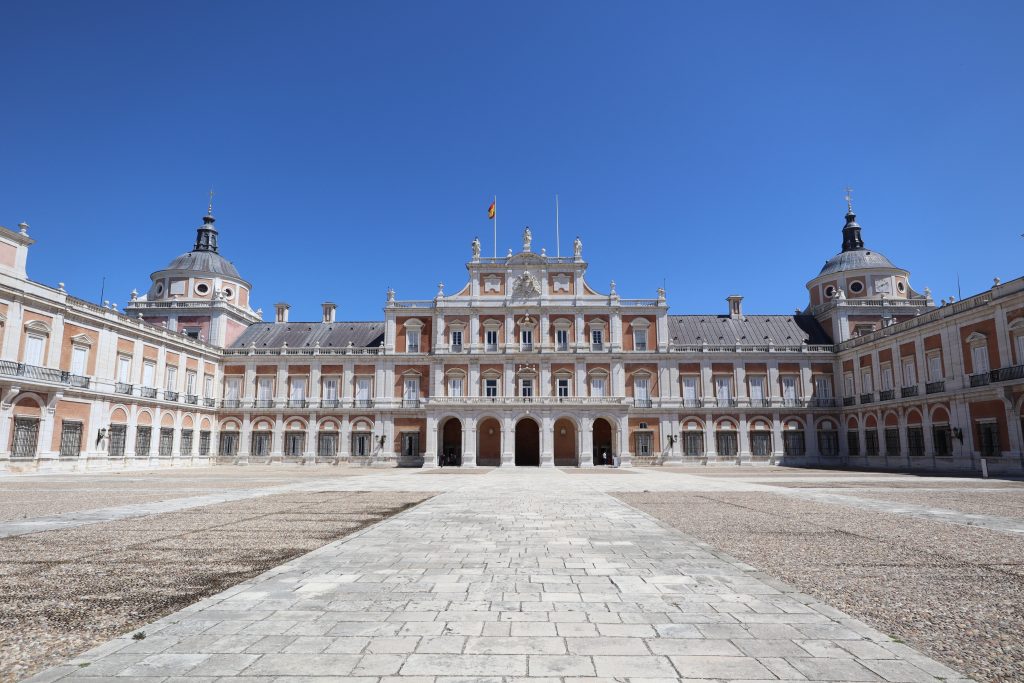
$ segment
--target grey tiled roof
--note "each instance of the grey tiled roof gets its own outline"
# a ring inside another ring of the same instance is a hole
[[[231,346],[237,348],[247,347],[254,343],[256,347],[279,348],[286,343],[289,348],[312,347],[318,343],[322,347],[347,347],[350,341],[354,347],[377,347],[384,339],[385,322],[381,321],[363,322],[347,322],[342,321],[331,323],[311,322],[257,323],[250,326]]]
[[[897,268],[889,259],[880,253],[871,250],[857,249],[841,252],[827,260],[820,272],[819,276],[843,271],[872,268],[893,269]]]
[[[232,263],[218,253],[211,251],[191,251],[176,257],[164,270],[179,270],[226,276],[232,278],[241,279],[240,274]]]
[[[709,315],[685,315],[668,317],[669,337],[674,344],[760,344],[769,343],[781,345],[806,343],[811,344],[831,344],[832,340],[815,318],[807,315],[749,315],[735,320],[726,315]]]

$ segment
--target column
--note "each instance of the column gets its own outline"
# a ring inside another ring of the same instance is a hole
[[[748,395],[747,392],[745,367],[742,363],[738,363],[734,366],[735,382],[735,396],[737,400],[737,405],[743,405],[747,404]]]
[[[609,338],[609,347],[612,352],[619,351],[623,348],[622,337],[622,321],[621,312],[614,310],[610,315]]]
[[[632,467],[632,454],[630,450],[630,438],[628,420],[628,416],[624,415],[618,419],[618,428],[620,444],[619,449],[620,467]]]
[[[473,312],[470,317],[470,328],[469,332],[470,338],[468,347],[471,353],[478,353],[481,349],[481,330],[479,313]],[[474,277],[474,287],[478,286],[478,278]]]
[[[747,417],[745,413],[741,413],[739,417],[738,426],[739,431],[738,436],[739,460],[750,459],[751,455],[749,437],[749,427]]]
[[[804,416],[805,426],[805,459],[813,456],[816,460],[820,462],[820,445],[817,441],[817,431],[815,423],[815,417],[813,413],[808,413]]]
[[[280,361],[277,367],[274,396],[278,404],[288,399],[288,368],[285,361]]]
[[[247,404],[255,399],[256,393],[256,369],[255,364],[247,363],[244,369],[244,374],[243,385],[241,388],[239,398]],[[223,396],[223,388],[220,395]]]
[[[901,410],[898,419],[898,427],[900,450],[900,460],[908,465],[910,464],[908,429],[905,412]]]
[[[540,376],[539,380],[541,386],[537,388],[537,395],[542,398],[545,397],[552,396],[553,394],[551,383],[551,378],[550,363],[546,361],[541,361],[540,366]]]
[[[306,440],[304,448],[303,460],[303,464],[315,464],[316,452],[317,425],[315,415],[311,413],[308,419],[306,434]]]
[[[249,413],[243,413],[243,417],[239,434],[239,438],[238,451],[236,457],[236,464],[241,465],[247,465],[251,448],[252,432],[252,421]]]
[[[660,418],[660,426],[659,430],[661,435],[664,458],[663,463],[668,465],[677,464],[681,464],[681,452],[680,435],[675,430],[672,417],[666,417],[664,416]],[[669,436],[675,436],[675,443],[669,445]]]
[[[540,339],[536,340],[538,342],[538,346],[542,351],[551,349],[553,346],[550,340],[550,319],[548,313],[541,313],[540,318]]]
[[[772,457],[775,459],[782,457],[784,452],[782,434],[782,425],[778,414],[772,415]],[[776,368],[776,379],[777,377],[777,366]]]
[[[351,456],[351,423],[349,417],[346,415],[340,418],[338,453],[338,461],[349,460]]]
[[[766,388],[766,397],[769,401],[769,405],[776,405],[778,399],[780,395],[779,375],[778,362],[773,361],[768,363],[768,385]],[[780,448],[776,446],[775,448]]]
[[[342,376],[342,385],[340,388],[341,393],[342,405],[351,406],[354,395],[354,364],[350,361],[344,364]]]
[[[539,420],[540,436],[540,461],[539,463],[541,467],[554,467],[553,452],[553,441],[554,421],[550,415],[545,415]]]
[[[681,397],[681,387],[679,367],[678,362],[672,360],[669,369],[669,395],[672,399],[679,400]]]
[[[380,419],[381,422],[382,432],[385,437],[385,446],[382,450],[382,455],[387,455],[397,460],[398,454],[396,451],[396,445],[394,429],[394,422],[393,417],[389,415]]]
[[[704,429],[705,455],[708,459],[717,457],[717,446],[714,434],[714,416],[709,414],[705,416]]]
[[[701,396],[706,400],[710,399],[715,396],[714,388],[712,382],[712,370],[710,361],[706,360],[701,360],[700,368]]]
[[[586,343],[586,331],[584,321],[584,315],[582,311],[577,310],[575,317],[574,330],[575,342],[573,346],[574,349],[586,348],[588,346]],[[578,285],[574,291],[579,292]]]
[[[591,468],[594,466],[593,461],[593,418],[583,416],[580,420],[580,450],[578,456],[578,467]]]
[[[516,395],[515,380],[515,372],[513,363],[510,361],[505,361],[504,368],[503,388],[502,395],[506,397],[511,397]]]
[[[469,386],[466,388],[468,397],[480,397],[480,367],[478,358],[470,361],[469,368],[469,375],[468,380]]]
[[[274,417],[274,423],[272,435],[270,458],[270,463],[281,462],[283,455],[284,424],[282,416],[279,414]]]
[[[574,395],[578,397],[583,397],[587,396],[586,379],[586,363],[580,360],[575,361],[574,374],[574,385],[575,383]]]
[[[461,466],[467,468],[472,468],[476,467],[477,423],[477,419],[474,415],[473,417],[467,417],[463,419],[463,430],[462,435],[463,439],[462,458],[462,462]]]
[[[502,418],[502,444],[501,467],[514,467],[515,463],[515,432],[512,417],[506,416]]]
[[[424,468],[436,468],[438,465],[438,425],[436,417],[428,415],[426,422],[426,447],[424,453]]]

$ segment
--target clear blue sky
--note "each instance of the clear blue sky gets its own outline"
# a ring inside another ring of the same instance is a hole
[[[954,295],[959,272],[964,296],[1023,273],[1024,104],[1024,2],[299,2],[5,2],[0,10],[0,225],[29,221],[36,240],[29,263],[32,278],[96,300],[105,274],[108,298],[123,305],[132,287],[145,291],[150,273],[190,248],[212,184],[223,252],[254,285],[254,307],[290,301],[293,319],[317,319],[321,300],[338,301],[341,320],[379,319],[388,284],[403,298],[431,298],[440,279],[450,292],[464,283],[470,241],[477,233],[490,252],[490,224],[484,215],[492,194],[498,195],[500,253],[517,244],[524,224],[534,228],[534,247],[554,251],[554,194],[561,195],[562,250],[581,234],[591,283],[603,292],[614,278],[623,297],[649,297],[665,281],[674,313],[725,312],[725,295],[744,294],[748,312],[790,312],[806,303],[805,283],[840,246],[844,186],[850,183],[867,244],[911,271],[914,287]]]

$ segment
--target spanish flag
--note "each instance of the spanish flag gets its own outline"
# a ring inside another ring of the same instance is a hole
[[[494,202],[488,207],[488,219],[495,220],[496,207]]]

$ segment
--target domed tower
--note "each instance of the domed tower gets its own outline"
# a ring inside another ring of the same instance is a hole
[[[151,274],[151,285],[147,293],[141,296],[133,291],[131,301],[125,308],[126,313],[140,316],[149,323],[161,325],[218,346],[228,346],[239,337],[249,325],[260,321],[261,317],[251,310],[249,303],[251,284],[241,277],[234,265],[219,253],[217,232],[211,205],[197,230],[196,241],[192,250],[175,258],[164,268]]]
[[[848,207],[842,232],[843,238],[841,251],[826,261],[818,275],[807,283],[810,301],[807,312],[815,315],[837,343],[917,315],[934,306],[929,296],[915,292],[910,286],[909,272],[896,266],[884,254],[866,248],[849,194],[846,198]]]

